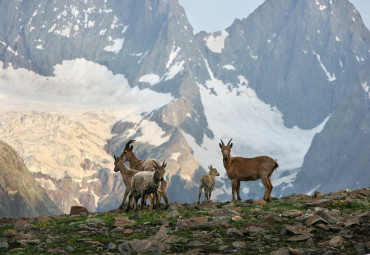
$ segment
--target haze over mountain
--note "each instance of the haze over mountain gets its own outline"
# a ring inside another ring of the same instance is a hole
[[[211,163],[222,174],[217,183],[214,199],[231,200],[230,182],[226,177],[218,144],[221,138],[227,141],[233,137],[232,155],[247,156],[268,155],[278,160],[280,166],[273,176],[273,196],[279,196],[293,192],[310,192],[316,188],[328,191],[369,185],[369,107],[370,34],[353,5],[347,0],[334,1],[328,0],[306,1],[268,0],[246,19],[235,21],[228,29],[209,34],[205,32],[194,34],[183,9],[177,1],[168,0],[110,1],[52,1],[42,0],[37,2],[21,1],[0,1],[0,115],[0,139],[12,145],[25,161],[27,166],[62,211],[68,211],[71,205],[82,204],[92,211],[118,208],[124,188],[119,175],[113,172],[113,154],[119,155],[128,140],[135,139],[134,152],[141,158],[154,158],[168,162],[166,177],[169,182],[168,194],[171,201],[195,202],[199,178]],[[261,198],[263,194],[262,182],[242,183],[242,198]]]
[[[60,214],[61,212],[46,193],[34,179],[32,175],[28,170],[19,155],[8,145],[0,140],[0,172],[1,176],[0,181],[0,195],[1,199],[0,208],[0,217],[35,217],[41,214],[50,215]]]

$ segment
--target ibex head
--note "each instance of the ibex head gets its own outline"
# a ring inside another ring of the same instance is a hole
[[[119,171],[118,165],[120,160],[118,156],[117,158],[114,154],[113,156],[114,158],[114,162],[115,168],[114,166],[114,171],[117,172]]]
[[[219,174],[216,168],[213,168],[211,164],[209,167],[209,175],[218,176],[219,176]]]
[[[132,146],[131,144],[136,141],[134,140],[129,140],[126,144],[122,153],[120,157],[123,161],[124,162],[128,161],[132,152],[133,148],[133,144]]]
[[[233,143],[231,143],[232,139],[232,137],[227,144],[226,146],[222,140],[221,138],[221,143],[219,143],[219,145],[221,149],[221,151],[223,155],[223,160],[226,161],[227,161],[230,156],[231,149],[233,145]]]
[[[155,174],[160,181],[164,181],[165,168],[167,164],[167,162],[166,164],[164,160],[161,166],[157,163],[157,162],[153,160],[155,167]]]

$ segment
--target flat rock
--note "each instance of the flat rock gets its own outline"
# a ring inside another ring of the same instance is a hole
[[[146,253],[155,254],[163,254],[167,252],[170,248],[171,246],[163,242],[156,240],[131,240],[133,241],[128,241],[124,242],[119,245],[118,244],[118,249],[121,254]]]
[[[317,212],[318,217],[319,216],[329,223],[334,224],[338,224],[338,222],[343,220],[343,216],[342,218],[340,211],[336,210],[328,210],[324,209]]]
[[[305,226],[286,226],[285,228],[290,232],[296,235],[300,235],[304,234],[309,233],[312,229],[304,227]]]
[[[317,215],[314,215],[310,217],[306,220],[306,225],[309,226],[310,226],[321,223],[326,224],[328,224],[328,222],[324,220],[324,219]]]
[[[290,255],[290,250],[289,252],[288,248],[279,248],[278,250],[274,251],[271,252],[270,255]]]
[[[343,245],[344,239],[340,236],[335,236],[331,238],[329,242],[329,246],[336,247],[341,247],[342,243]]]
[[[121,227],[132,226],[136,224],[136,222],[132,220],[131,221],[128,217],[124,216],[121,216],[123,217],[115,217],[114,219],[113,226],[117,227]]]
[[[284,217],[289,218],[293,218],[298,217],[304,214],[303,213],[303,212],[299,210],[287,210],[289,211],[285,211],[282,215]]]
[[[310,233],[305,233],[303,234],[294,236],[286,240],[294,242],[299,241],[305,241],[313,237],[312,236]]]

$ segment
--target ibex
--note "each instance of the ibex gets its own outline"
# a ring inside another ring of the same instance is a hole
[[[131,187],[131,180],[134,175],[139,172],[139,171],[131,169],[127,169],[123,163],[124,162],[114,155],[114,164],[115,166],[114,171],[116,172],[120,171],[121,175],[122,175],[123,181],[125,185],[125,191],[123,199],[119,209],[124,209],[125,202],[128,195],[130,191]]]
[[[165,168],[167,164],[163,161],[162,165],[158,165],[155,161],[155,170],[151,172],[146,171],[142,171],[137,173],[132,177],[131,182],[131,186],[128,203],[127,205],[126,212],[128,212],[130,208],[130,204],[134,195],[135,196],[135,208],[138,209],[138,200],[139,196],[136,197],[135,194],[139,194],[141,198],[141,211],[143,208],[146,195],[153,194],[154,196],[154,204],[158,202],[158,189],[161,181],[163,181],[163,177],[165,172]]]
[[[213,168],[211,164],[209,167],[209,173],[201,176],[200,180],[199,189],[198,187],[199,192],[198,199],[198,205],[200,202],[201,194],[203,187],[204,189],[205,196],[204,201],[209,201],[211,197],[211,195],[215,185],[215,177],[218,176],[219,176],[219,174],[216,168]]]
[[[277,162],[268,156],[261,156],[252,158],[236,157],[231,157],[230,153],[233,145],[230,140],[226,146],[221,139],[221,143],[219,143],[223,157],[223,163],[227,173],[228,177],[232,183],[232,202],[235,202],[235,192],[236,190],[238,201],[241,201],[240,194],[240,181],[252,181],[256,180],[261,179],[265,187],[265,191],[263,199],[267,201],[271,201],[271,194],[273,187],[271,180],[271,176],[274,170],[279,166]]]
[[[155,167],[161,163],[156,160],[148,159],[149,160],[144,160],[137,158],[133,152],[133,147],[132,143],[136,141],[134,140],[129,140],[126,144],[120,156],[120,159],[124,162],[128,161],[129,163],[129,167],[136,170],[141,171],[154,171]],[[166,192],[167,187],[167,183],[164,179],[161,182],[159,190],[159,204],[162,196],[168,206],[169,202]]]

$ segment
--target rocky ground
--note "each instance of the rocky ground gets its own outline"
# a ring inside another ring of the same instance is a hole
[[[0,220],[0,254],[130,254],[134,253],[169,254],[270,254],[278,255],[299,254],[366,254],[370,252],[370,198],[370,187],[359,190],[334,192],[326,195],[316,191],[313,196],[295,194],[268,202],[250,200],[234,204],[224,203],[181,204],[174,202],[166,209],[151,211],[146,210],[127,213],[116,211],[101,213],[81,213],[77,215],[41,216],[32,219],[18,218],[4,218]]]

